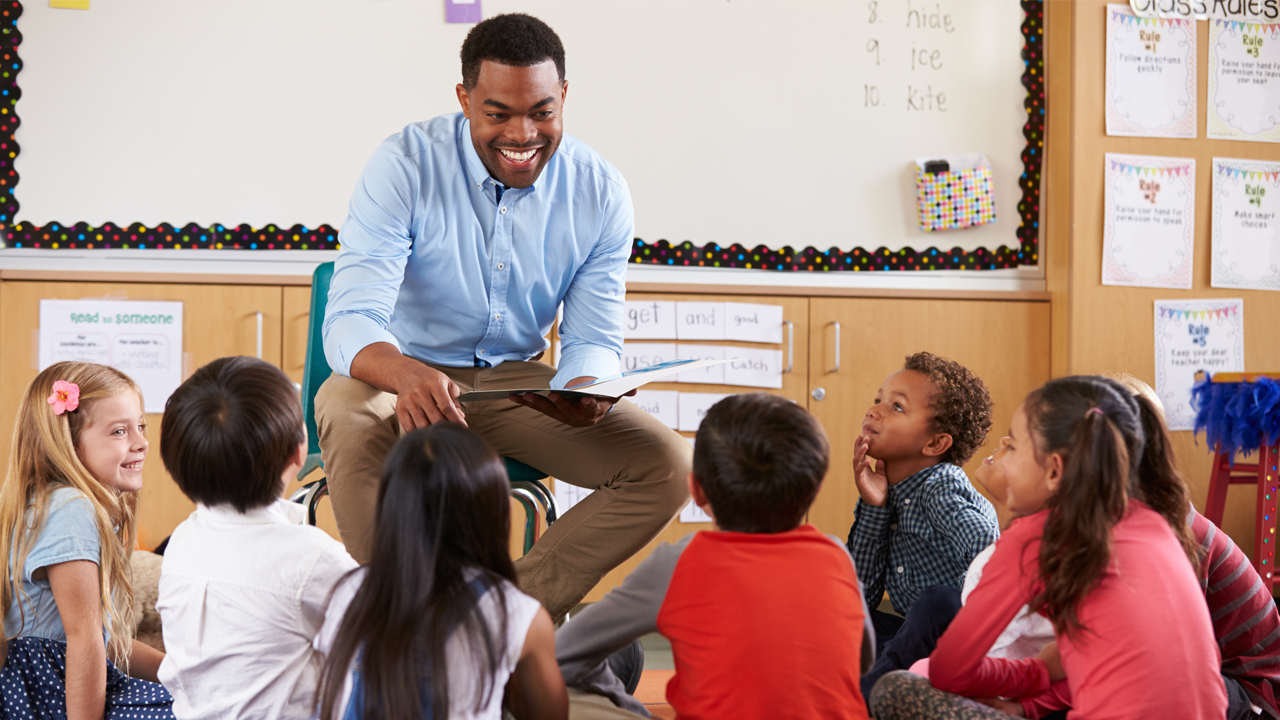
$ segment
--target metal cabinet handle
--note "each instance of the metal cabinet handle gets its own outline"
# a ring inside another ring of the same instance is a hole
[[[794,323],[791,321],[784,321],[783,323],[787,328],[787,362],[784,374],[792,372],[794,359]]]
[[[256,311],[256,322],[257,326],[256,331],[256,355],[258,359],[262,359],[263,351],[263,313],[260,311]]]
[[[834,354],[835,366],[831,373],[839,373],[841,365],[841,323],[838,321],[833,321],[829,324],[834,326],[835,332],[835,350]]]

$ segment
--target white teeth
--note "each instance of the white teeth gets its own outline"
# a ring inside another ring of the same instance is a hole
[[[512,160],[519,162],[525,161],[532,157],[535,153],[536,149],[529,150],[525,152],[521,153],[512,152],[504,149],[500,149],[503,155]]]

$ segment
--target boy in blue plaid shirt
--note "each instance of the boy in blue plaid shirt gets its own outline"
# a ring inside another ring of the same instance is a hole
[[[939,625],[926,618],[958,611],[965,573],[975,556],[1000,536],[995,508],[973,487],[961,467],[983,444],[993,420],[989,393],[982,380],[954,361],[923,352],[907,357],[903,368],[888,376],[866,414],[856,443],[854,465],[859,500],[847,545],[863,582],[877,637],[877,664],[862,678],[864,697],[882,674],[894,669],[904,669],[929,653],[938,638],[912,630]],[[876,610],[886,587],[894,608],[902,617]]]

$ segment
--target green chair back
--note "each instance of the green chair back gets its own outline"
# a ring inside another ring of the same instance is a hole
[[[318,265],[313,274],[305,363],[301,394],[302,409],[305,421],[308,446],[308,459],[298,477],[304,477],[315,469],[323,466],[321,459],[317,425],[315,417],[315,397],[321,385],[332,373],[324,353],[322,338],[322,330],[330,287],[334,270],[334,262],[327,262]]]

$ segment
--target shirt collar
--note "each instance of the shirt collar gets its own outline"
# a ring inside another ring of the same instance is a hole
[[[459,133],[458,142],[461,146],[462,151],[470,181],[483,192],[491,193],[490,189],[498,183],[492,176],[476,151],[470,132],[470,120],[464,117]],[[536,189],[542,177],[541,173],[538,179],[525,190],[531,191]],[[510,192],[516,188],[507,188],[506,192]],[[545,165],[542,173],[546,172]]]
[[[891,495],[895,497],[912,497],[917,490],[930,478],[936,473],[941,472],[949,463],[944,462],[921,470],[899,483],[895,485],[890,486],[889,490]]]
[[[264,507],[254,508],[242,513],[227,505],[206,506],[202,504],[198,505],[198,511],[212,521],[217,523],[250,525],[259,524],[282,524],[299,525],[304,522],[306,510],[302,505],[281,498]]]

